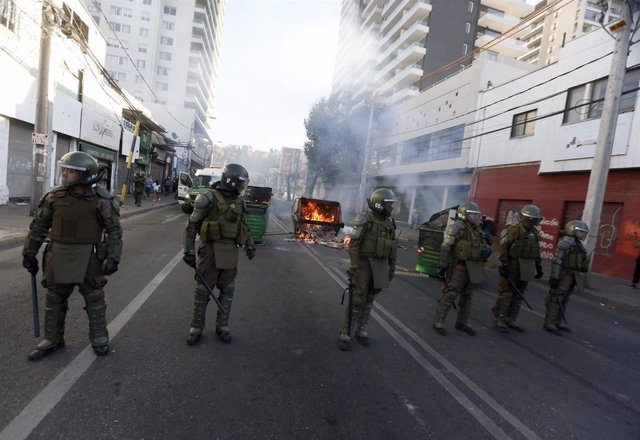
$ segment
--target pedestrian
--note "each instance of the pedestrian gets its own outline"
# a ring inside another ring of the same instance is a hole
[[[178,195],[178,177],[176,176],[174,176],[172,183],[172,190],[174,194],[174,199],[177,199]]]
[[[483,233],[488,245],[491,246],[493,238],[495,234],[495,224],[492,219],[488,219],[484,214],[481,218],[481,229]]]
[[[585,273],[589,270],[590,259],[582,242],[587,236],[589,229],[584,222],[578,220],[568,221],[564,228],[562,237],[557,246],[557,250],[552,260],[551,267],[551,273],[549,281],[549,292],[545,300],[546,310],[543,328],[549,332],[560,336],[562,332],[571,332],[570,328],[566,326],[566,314],[568,301],[576,286],[582,282],[581,273]]]
[[[255,255],[255,247],[247,224],[242,194],[249,183],[249,176],[247,170],[239,164],[228,164],[223,169],[221,181],[215,182],[212,188],[196,197],[194,210],[190,217],[186,228],[183,259],[186,264],[197,269],[211,288],[217,287],[219,291],[218,299],[226,313],[222,313],[218,309],[215,333],[223,343],[231,343],[229,318],[235,287],[239,249],[244,246],[246,255],[250,261]],[[201,279],[197,277],[194,292],[193,316],[187,340],[187,345],[194,345],[200,340],[204,328],[206,307],[209,300],[209,293]],[[201,244],[195,252],[195,238],[199,233]]]
[[[477,334],[469,322],[473,289],[483,281],[483,275],[484,265],[491,253],[491,249],[486,243],[479,225],[481,212],[479,206],[473,202],[464,202],[457,207],[455,222],[447,227],[441,247],[440,263],[438,267],[438,275],[444,279],[444,285],[441,296],[438,302],[433,323],[434,330],[442,336],[446,336],[445,322],[449,311],[458,296],[457,316],[455,328],[471,336]]]
[[[153,188],[154,182],[151,176],[150,175],[146,177],[145,186],[145,199],[149,199],[150,198],[153,191]]]
[[[349,349],[351,337],[351,328],[354,327],[356,340],[361,344],[368,347],[372,344],[368,332],[368,322],[375,299],[382,289],[387,287],[395,275],[397,244],[395,220],[391,217],[396,196],[389,188],[379,188],[373,192],[367,202],[369,210],[357,215],[353,223],[353,228],[348,245],[350,266],[347,272],[349,278],[350,298],[344,314],[343,324],[339,337],[339,348],[345,351]]]
[[[498,286],[498,294],[495,304],[492,309],[496,327],[503,332],[507,332],[507,327],[519,332],[524,332],[523,328],[517,323],[517,319],[527,286],[529,281],[542,278],[543,274],[539,246],[539,235],[536,227],[542,219],[541,211],[536,205],[526,205],[520,210],[519,225],[509,225],[500,233],[499,261],[500,265],[498,271],[500,275],[500,280]]]
[[[153,184],[153,201],[160,201],[161,188],[159,180],[155,180],[155,181]]]
[[[134,184],[134,193],[135,205],[139,207],[141,206],[141,202],[143,197],[145,185],[145,179],[143,173],[138,172],[133,180]]]
[[[631,287],[635,289],[640,281],[640,241],[636,235],[633,240],[633,244],[634,248],[638,248],[638,254],[635,262],[635,266],[632,281]]]
[[[167,196],[169,195],[171,191],[172,183],[171,179],[168,176],[164,181],[164,195]]]
[[[44,249],[43,262],[43,287],[47,288],[44,325],[44,339],[39,342],[35,350],[27,357],[31,360],[38,360],[65,345],[64,337],[65,319],[68,307],[68,299],[77,285],[83,297],[89,322],[89,338],[95,353],[100,357],[109,353],[109,338],[106,322],[106,306],[103,288],[107,281],[105,276],[117,272],[122,246],[122,231],[119,221],[119,205],[108,192],[95,184],[103,177],[99,172],[97,161],[87,153],[75,151],[66,154],[58,161],[62,184],[43,195],[23,247],[23,266],[32,274],[36,275],[39,269],[36,255],[46,238],[51,239]]]

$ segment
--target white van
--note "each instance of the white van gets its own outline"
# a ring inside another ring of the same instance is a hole
[[[198,194],[202,193],[211,187],[211,185],[221,179],[223,168],[219,167],[207,168],[197,170],[193,179],[191,177],[188,173],[181,172],[179,177],[178,194],[178,200],[184,213],[191,213],[193,210],[193,203]]]

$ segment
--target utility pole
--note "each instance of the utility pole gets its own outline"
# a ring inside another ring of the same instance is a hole
[[[586,251],[590,256],[596,248],[597,238],[609,171],[622,90],[633,20],[631,8],[631,1],[637,4],[636,0],[622,1],[622,11],[621,20],[607,26],[614,32],[615,43],[609,77],[606,89],[593,164],[590,176],[582,219],[589,227],[589,232],[585,242]]]
[[[364,152],[363,165],[356,206],[356,215],[364,210],[365,191],[366,181],[369,163],[370,147],[370,141],[372,129],[373,118],[375,106],[375,101],[371,100],[370,105],[370,110],[367,133]]]
[[[39,62],[35,116],[34,135],[32,136],[33,148],[33,163],[31,185],[30,211],[33,216],[37,210],[38,204],[44,193],[46,178],[46,149],[48,142],[48,135],[49,131],[48,122],[48,105],[50,54],[50,36],[52,32],[52,20],[49,2],[43,0],[42,5],[42,15]]]

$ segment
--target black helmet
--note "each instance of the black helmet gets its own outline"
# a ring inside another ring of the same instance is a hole
[[[542,219],[542,215],[540,209],[535,205],[526,205],[521,208],[520,213],[520,222],[526,229],[531,230],[533,227],[538,225]]]
[[[367,199],[367,203],[372,211],[382,214],[386,216],[390,216],[392,212],[393,208],[393,203],[397,200],[393,191],[387,188],[379,188],[372,193],[370,199]]]
[[[223,169],[220,183],[222,188],[223,189],[240,194],[245,190],[249,183],[249,175],[246,169],[242,166],[238,164],[227,164]]]
[[[81,175],[79,182],[74,182],[73,184],[91,185],[103,179],[106,170],[99,168],[97,161],[88,153],[79,151],[64,154],[57,163],[61,170],[64,168],[80,171]]]

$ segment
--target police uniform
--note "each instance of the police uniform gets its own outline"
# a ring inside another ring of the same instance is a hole
[[[220,290],[218,298],[227,314],[217,311],[216,334],[226,343],[230,342],[229,315],[234,294],[239,248],[245,246],[248,255],[251,259],[255,250],[249,229],[246,223],[244,201],[240,194],[223,189],[217,181],[210,190],[197,196],[194,205],[194,210],[188,222],[185,235],[184,248],[185,255],[196,254],[195,264],[211,288],[216,287]],[[187,341],[190,346],[199,340],[204,328],[206,307],[209,301],[209,294],[202,282],[196,276],[196,286],[194,292],[193,316]],[[201,243],[195,253],[195,238],[199,233]]]
[[[348,246],[350,261],[350,267],[349,272],[352,300],[351,311],[347,305],[339,338],[340,348],[346,351],[350,341],[349,314],[351,314],[351,324],[355,329],[355,337],[362,345],[369,346],[368,322],[375,298],[382,289],[388,286],[395,273],[396,257],[398,242],[395,232],[396,228],[394,219],[386,214],[370,210],[357,216],[353,223],[353,229]]]
[[[68,299],[76,285],[84,299],[89,322],[89,333],[91,344],[98,355],[108,354],[109,338],[106,322],[106,306],[103,288],[107,281],[103,273],[104,261],[110,260],[109,264],[117,269],[122,249],[122,231],[119,220],[119,205],[107,191],[101,187],[82,186],[83,191],[79,194],[73,189],[78,187],[58,186],[43,196],[23,247],[23,256],[34,257],[48,234],[50,240],[45,249],[43,259],[44,278],[42,284],[47,290],[45,308],[44,337],[30,357],[34,361],[48,352],[64,346],[64,333]]]
[[[502,269],[517,288],[523,295],[529,283],[533,278],[542,276],[541,261],[539,246],[539,233],[535,227],[528,229],[522,224],[507,226],[500,235],[499,259]],[[516,322],[523,299],[515,291],[505,276],[501,274],[498,286],[498,295],[492,310],[498,328],[503,331],[507,326],[517,331],[523,330]]]
[[[472,295],[475,285],[481,283],[483,266],[491,252],[480,227],[467,219],[463,220],[459,218],[447,227],[441,249],[440,271],[444,278],[444,285],[441,296],[437,304],[433,325],[434,329],[440,334],[446,335],[447,333],[444,327],[447,315],[455,300],[458,296],[456,328],[470,335],[475,335],[475,331],[469,323]]]
[[[575,288],[577,283],[577,277],[582,273],[588,272],[590,265],[590,259],[583,244],[577,237],[566,235],[562,237],[557,246],[557,250],[552,260],[550,282],[551,288],[545,300],[546,309],[544,325],[544,329],[558,335],[558,331],[571,331],[562,322],[561,306],[565,314],[566,312],[569,299]]]
[[[139,174],[139,175],[135,176],[133,180],[134,186],[134,193],[135,203],[137,206],[141,206],[141,202],[143,197],[145,185],[146,180],[143,175]]]

